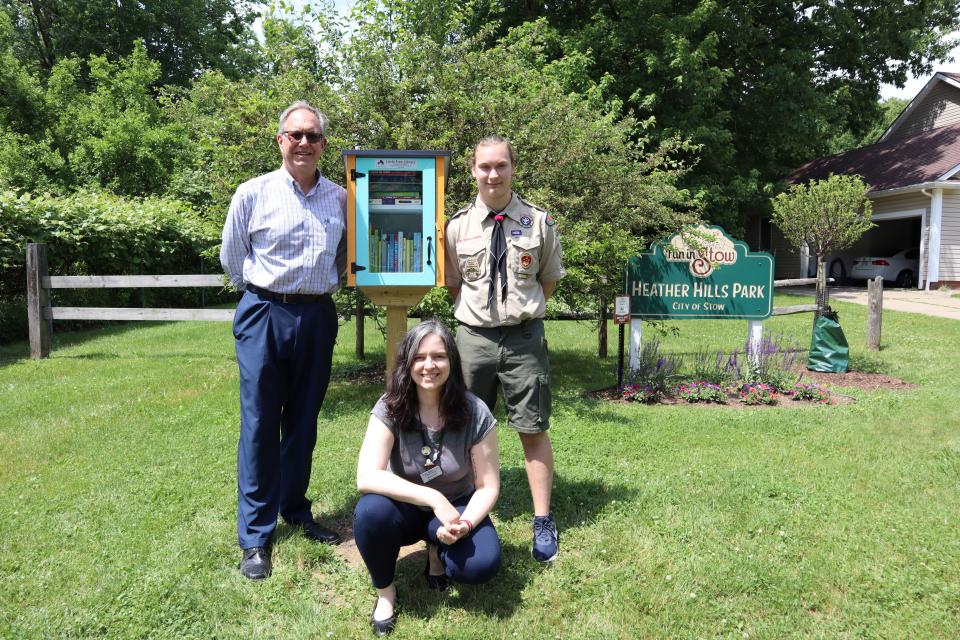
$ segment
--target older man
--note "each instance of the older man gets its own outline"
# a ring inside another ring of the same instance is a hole
[[[315,523],[307,495],[319,412],[330,378],[332,355],[338,327],[335,305],[331,297],[345,269],[345,190],[321,175],[316,166],[326,145],[327,118],[307,102],[296,102],[281,113],[276,139],[282,158],[282,168],[241,184],[234,195],[223,230],[221,262],[232,284],[245,291],[237,307],[233,328],[240,375],[241,424],[238,451],[238,540],[243,551],[240,569],[243,576],[256,581],[271,574],[271,540],[278,514],[312,539],[333,545],[341,541],[338,534]]]

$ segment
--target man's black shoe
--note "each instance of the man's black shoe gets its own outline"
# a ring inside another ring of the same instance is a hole
[[[341,536],[336,532],[326,528],[313,521],[299,523],[305,537],[324,544],[335,545],[339,544],[342,540]]]
[[[252,547],[254,548],[244,549],[241,563],[240,564],[240,571],[243,576],[251,580],[263,580],[270,576],[272,570],[269,547]]]

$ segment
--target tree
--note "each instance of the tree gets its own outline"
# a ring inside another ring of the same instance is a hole
[[[880,113],[870,128],[860,136],[849,130],[844,131],[831,140],[829,146],[829,154],[835,154],[877,143],[889,127],[901,114],[911,101],[905,99],[893,97],[879,102]]]
[[[136,42],[130,55],[115,62],[93,55],[85,62],[75,57],[68,57],[55,64],[45,80],[18,65],[9,48],[0,50],[0,88],[9,89],[0,93],[0,187],[18,190],[64,193],[79,187],[107,188],[117,194],[130,195],[160,194],[166,190],[176,167],[194,152],[186,128],[166,116],[156,95],[161,72],[159,63],[149,58],[145,45]],[[0,36],[4,30],[5,15],[0,14]]]
[[[306,99],[330,117],[329,147],[322,157],[319,168],[325,175],[338,182],[342,182],[343,162],[337,150],[345,145],[342,132],[347,125],[341,115],[343,96],[305,69],[293,68],[281,72],[260,74],[244,80],[234,81],[217,72],[206,72],[187,90],[164,99],[166,118],[191,131],[192,153],[180,163],[168,187],[169,195],[187,200],[222,224],[232,195],[241,182],[280,167],[280,158],[275,138],[280,112],[294,101]]]
[[[780,194],[772,200],[772,220],[780,229],[789,242],[801,250],[805,245],[817,258],[817,301],[824,300],[826,275],[825,256],[829,253],[847,248],[857,241],[866,231],[875,226],[871,221],[872,203],[866,196],[869,188],[859,176],[832,175],[825,180],[815,180],[805,185],[792,185],[788,192]]]
[[[642,122],[652,117],[654,125],[642,133],[657,141],[678,136],[700,147],[698,161],[682,183],[704,199],[707,218],[735,232],[745,214],[765,212],[777,182],[800,164],[830,151],[829,140],[846,130],[859,139],[874,123],[878,114],[877,97],[881,83],[903,84],[909,75],[930,73],[933,62],[944,60],[955,43],[946,36],[957,30],[960,13],[957,0],[921,0],[893,5],[887,0],[776,2],[736,2],[709,0],[566,0],[545,3],[526,0],[463,0],[465,31],[481,35],[492,20],[500,23],[485,41],[490,45],[516,25],[543,17],[558,36],[544,55],[553,60],[579,52],[590,58],[589,77],[611,77],[610,89]]]
[[[13,37],[13,28],[8,16],[0,11],[0,188],[16,187],[31,190],[50,190],[64,181],[65,161],[51,147],[47,129],[47,122],[43,88],[34,76],[17,58],[10,43]]]
[[[256,48],[250,26],[255,16],[250,3],[242,0],[142,0],[135,2],[116,0],[0,0],[0,6],[17,27],[14,48],[21,59],[28,60],[45,74],[50,73],[58,62],[73,55],[85,59],[92,55],[100,55],[113,60],[131,54],[138,39],[143,41],[151,59],[160,63],[162,82],[185,85],[203,69],[217,69],[235,77],[248,70],[253,62],[251,52]]]
[[[519,157],[514,183],[516,191],[554,214],[562,240],[568,276],[557,289],[557,298],[572,309],[596,311],[601,317],[621,286],[625,262],[660,235],[675,231],[696,217],[696,201],[676,184],[688,168],[679,158],[693,153],[689,145],[677,137],[654,142],[635,135],[640,123],[621,113],[620,104],[606,93],[605,81],[595,82],[585,73],[590,63],[582,53],[551,60],[545,54],[553,35],[543,20],[516,27],[496,45],[479,51],[473,39],[452,43],[421,35],[395,15],[389,30],[379,29],[385,20],[369,21],[350,40],[339,76],[344,79],[344,121],[338,129],[346,144],[388,148],[443,148],[452,150],[454,167],[451,171],[445,210],[452,213],[472,199],[476,188],[466,168],[475,141],[493,132],[507,136],[516,146]]]

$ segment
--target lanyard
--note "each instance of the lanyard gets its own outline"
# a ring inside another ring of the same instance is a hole
[[[421,437],[422,447],[420,451],[424,458],[424,468],[428,470],[439,465],[440,456],[442,452],[443,440],[445,436],[445,429],[441,429],[438,441],[435,448],[432,442],[428,442],[425,432],[426,427],[420,418],[418,411],[418,420],[420,423],[421,429],[420,433]]]
[[[422,443],[421,453],[424,457],[424,467],[427,469],[439,465],[440,456],[442,451],[443,441],[445,434],[442,430],[439,439],[435,447],[433,443],[428,441],[424,432],[426,427],[423,427],[420,434]]]

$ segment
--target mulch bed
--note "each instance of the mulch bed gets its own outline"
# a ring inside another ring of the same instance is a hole
[[[815,383],[822,386],[855,388],[867,391],[890,389],[901,389],[906,390],[916,388],[916,385],[879,373],[871,373],[855,371],[850,371],[840,374],[809,371],[804,370],[802,381]]]
[[[837,388],[853,388],[866,391],[887,390],[906,390],[917,388],[914,384],[880,373],[872,373],[857,371],[850,371],[843,373],[826,373],[803,370],[801,381],[826,387],[831,392],[832,404],[848,404],[856,401],[851,397],[836,391]],[[346,367],[333,371],[333,378],[357,384],[385,384],[384,363],[372,363],[368,365]],[[788,397],[780,397],[777,405],[744,405],[736,395],[731,395],[726,405],[713,405],[717,407],[744,408],[751,406],[778,406],[782,407],[789,406],[800,407],[818,403],[810,401],[794,400]],[[588,397],[618,403],[625,403],[614,387],[588,391],[584,394]],[[704,403],[687,403],[668,396],[657,404],[669,405],[680,404],[706,404]]]
[[[840,392],[836,388],[854,388],[866,391],[872,391],[885,389],[904,390],[916,388],[916,385],[879,373],[872,373],[853,371],[842,373],[826,373],[804,370],[801,381],[807,383],[813,383],[824,387],[831,392],[831,405],[853,404],[856,399]],[[709,406],[717,408],[733,409],[754,408],[780,408],[801,407],[822,404],[814,401],[796,400],[788,396],[779,396],[775,405],[748,405],[740,401],[736,394],[729,394],[727,404],[707,403],[689,403],[669,396],[654,404],[669,405]],[[632,402],[623,399],[615,386],[605,388],[586,392],[585,396],[614,403],[627,404]]]

